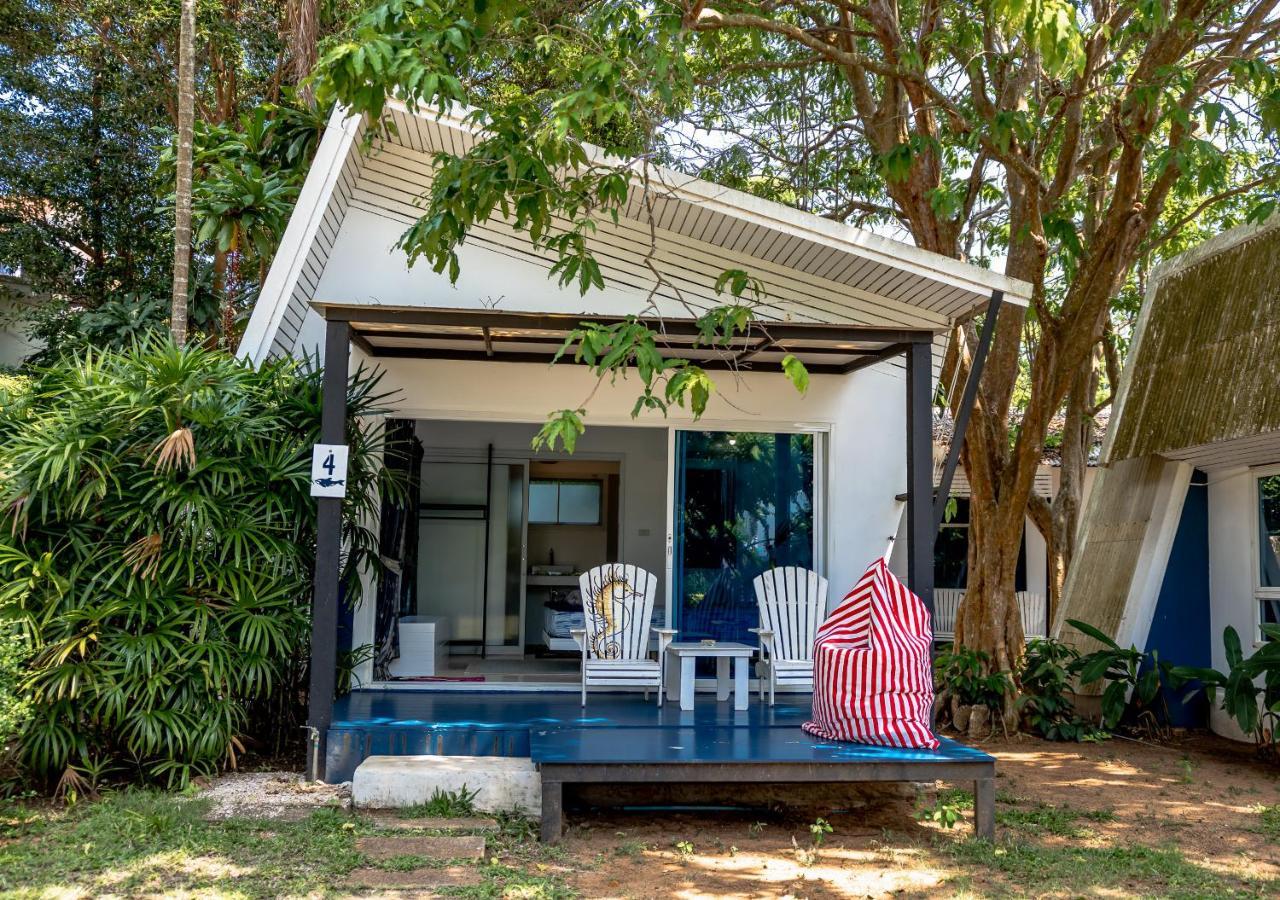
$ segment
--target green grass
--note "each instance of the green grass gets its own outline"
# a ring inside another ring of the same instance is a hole
[[[345,874],[358,867],[406,869],[431,862],[401,857],[384,863],[369,862],[354,849],[357,836],[376,832],[376,828],[335,809],[320,809],[301,823],[258,820],[204,821],[207,803],[153,792],[126,791],[64,810],[13,805],[0,806],[0,898],[35,898],[75,890],[90,896],[108,893],[125,896],[197,893],[235,898],[334,897]],[[463,896],[479,898],[509,895],[536,898],[559,898],[572,896],[556,874],[538,870],[536,863],[553,856],[527,840],[528,826],[505,818],[502,831],[491,839],[491,849],[503,854],[508,864],[476,866],[483,880],[475,887],[452,889]]]
[[[1077,823],[1082,819],[1094,822],[1107,822],[1115,819],[1114,811],[1109,809],[1093,810],[1078,810],[1068,806],[1055,806],[1043,803],[1036,803],[1028,808],[997,810],[996,820],[999,825],[1033,834],[1051,834],[1057,836],[1076,838],[1089,836],[1089,831]]]
[[[1280,893],[1280,882],[1264,879],[1244,880],[1230,879],[1186,859],[1175,846],[1154,848],[1137,845],[1096,848],[1076,846],[1045,846],[1017,839],[993,844],[985,841],[937,842],[934,849],[957,865],[999,880],[994,896],[1091,895],[1105,892],[1131,897],[1200,900],[1204,898],[1268,898]]]
[[[1269,806],[1259,808],[1260,816],[1260,831],[1270,842],[1280,844],[1280,804]]]
[[[438,787],[426,803],[404,808],[399,812],[401,816],[407,818],[427,818],[431,817],[448,818],[462,818],[476,815],[474,800],[479,791],[469,790],[465,784],[456,792],[441,791]]]
[[[412,857],[372,864],[354,849],[357,836],[381,832],[372,824],[335,809],[321,809],[300,823],[257,820],[203,821],[207,803],[151,792],[126,791],[65,810],[0,804],[0,900],[24,900],[70,893],[129,896],[185,893],[237,898],[332,897],[348,871],[363,866],[397,869],[436,864]],[[919,843],[889,831],[886,846],[911,846],[925,850],[920,865],[953,868],[950,889],[987,896],[1021,897],[1032,895],[1221,898],[1280,896],[1280,882],[1249,875],[1222,875],[1191,860],[1174,844],[1151,847],[1077,840],[1089,823],[1114,820],[1111,809],[1085,810],[1025,801],[998,809],[1002,839],[994,844],[954,833]],[[615,844],[586,863],[562,847],[543,847],[524,818],[500,815],[501,830],[488,838],[491,861],[476,866],[477,885],[440,889],[440,893],[473,899],[514,897],[563,900],[574,895],[566,880],[572,873],[629,857],[631,866],[643,859],[645,845],[620,833]],[[1257,817],[1240,824],[1280,842],[1280,807],[1257,807]],[[973,799],[967,791],[945,791],[939,798],[951,807],[963,807]],[[708,852],[701,842],[688,853]]]

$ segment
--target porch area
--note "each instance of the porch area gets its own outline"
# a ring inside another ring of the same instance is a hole
[[[799,784],[865,782],[973,781],[975,794],[975,830],[988,838],[994,833],[994,757],[944,737],[936,750],[903,749],[824,740],[803,733],[800,726],[811,716],[808,694],[783,695],[774,706],[753,701],[746,710],[735,710],[732,701],[703,697],[691,711],[669,702],[659,706],[637,693],[594,693],[584,709],[575,693],[371,689],[355,691],[337,701],[328,734],[326,770],[330,780],[350,780],[360,762],[372,756],[495,756],[531,759],[538,769],[542,787],[542,837],[552,842],[562,834],[564,786],[584,784]]]

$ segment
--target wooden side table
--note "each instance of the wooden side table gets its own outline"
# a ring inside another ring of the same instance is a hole
[[[704,644],[700,642],[673,642],[667,646],[665,680],[668,700],[679,700],[680,709],[688,711],[694,709],[695,660],[700,657],[716,658],[716,696],[718,701],[728,700],[730,687],[730,661],[733,665],[734,710],[747,710],[749,703],[748,678],[748,664],[757,649],[750,645],[733,642],[718,642],[714,644]],[[678,668],[678,682],[674,676]]]

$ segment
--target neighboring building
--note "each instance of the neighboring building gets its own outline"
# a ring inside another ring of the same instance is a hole
[[[17,367],[28,357],[41,348],[27,336],[28,316],[36,300],[30,287],[22,277],[20,271],[0,266],[0,367]]]
[[[1260,624],[1280,621],[1280,218],[1266,224],[1237,228],[1170,262],[1154,274],[1142,309],[1102,454],[1102,463],[1083,519],[1077,551],[1054,630],[1085,648],[1091,643],[1064,621],[1069,618],[1090,622],[1123,644],[1158,650],[1162,659],[1178,664],[1226,668],[1222,637],[1227,625],[1236,628],[1248,654],[1261,639]],[[1210,725],[1221,733],[1241,737],[1233,723],[1213,709]],[[1182,710],[1183,722],[1193,723],[1197,710]]]
[[[328,777],[346,777],[397,715],[413,719],[394,740],[395,752],[454,752],[486,713],[444,734],[426,707],[388,712],[412,692],[520,690],[550,693],[577,691],[578,659],[562,627],[579,570],[610,561],[635,563],[659,577],[655,620],[688,639],[753,642],[757,611],[750,578],[772,565],[797,564],[825,574],[837,600],[888,547],[903,518],[908,522],[901,569],[922,597],[932,595],[930,401],[948,334],[957,318],[999,302],[1025,304],[1029,286],[998,274],[671,171],[651,168],[652,196],[635,195],[618,224],[602,217],[594,243],[608,287],[585,296],[547,277],[552,262],[500,220],[475,227],[460,252],[461,273],[456,286],[395,248],[429,188],[435,151],[466,152],[476,135],[457,118],[387,105],[396,127],[364,153],[365,122],[333,116],[244,336],[240,352],[254,360],[322,351],[328,368],[371,364],[383,370],[390,424],[415,437],[423,453],[408,509],[384,512],[383,552],[395,571],[382,585],[367,584],[349,623],[352,645],[375,645],[378,657],[356,671],[362,689],[344,701],[331,732],[329,710],[312,706],[320,743],[329,735]],[[695,423],[684,409],[632,418],[636,379],[602,383],[571,361],[547,365],[567,333],[585,318],[606,321],[647,310],[661,316],[668,353],[725,371],[706,415]],[[695,347],[691,311],[717,305],[716,276],[731,267],[761,278],[768,296],[749,335],[726,348]],[[329,677],[335,648],[325,615],[336,614],[336,532],[326,532],[322,517],[313,677]],[[587,431],[574,454],[530,450],[530,440],[550,410],[586,405]],[[804,360],[813,378],[802,396],[780,375],[779,361],[787,351]],[[340,438],[342,405],[327,391],[327,443]],[[528,728],[514,734],[511,755],[528,754]],[[651,259],[667,282],[652,296]],[[331,691],[322,679],[311,692],[322,707]],[[656,248],[650,243],[649,202],[656,217]],[[913,533],[925,552],[909,553]]]
[[[958,468],[954,476],[950,492],[952,514],[943,523],[934,549],[935,635],[940,640],[950,640],[954,633],[955,618],[967,584],[970,486],[963,468]],[[1022,609],[1024,631],[1028,637],[1044,637],[1048,632],[1048,557],[1046,541],[1028,515],[1025,522],[1014,586]],[[1051,499],[1056,489],[1058,469],[1047,464],[1039,466],[1033,490],[1042,498]],[[935,465],[935,489],[941,477],[941,461]],[[935,458],[944,457],[946,445],[938,447]]]

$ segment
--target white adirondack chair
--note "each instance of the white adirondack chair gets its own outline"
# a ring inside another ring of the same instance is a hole
[[[777,685],[813,688],[813,648],[817,629],[826,617],[828,581],[815,572],[801,567],[780,567],[764,572],[752,581],[759,607],[760,627],[751,630],[759,635],[761,658],[757,666],[762,702],[768,687],[769,705],[773,705]]]
[[[584,610],[584,628],[571,630],[571,635],[582,650],[582,706],[586,705],[588,686],[643,686],[647,697],[650,687],[657,690],[659,707],[663,700],[663,656],[676,631],[665,628],[651,628],[650,624],[658,579],[646,570],[632,565],[614,563],[596,567],[582,574],[579,578]],[[649,656],[649,637],[651,629],[658,636],[658,656],[656,660]]]

